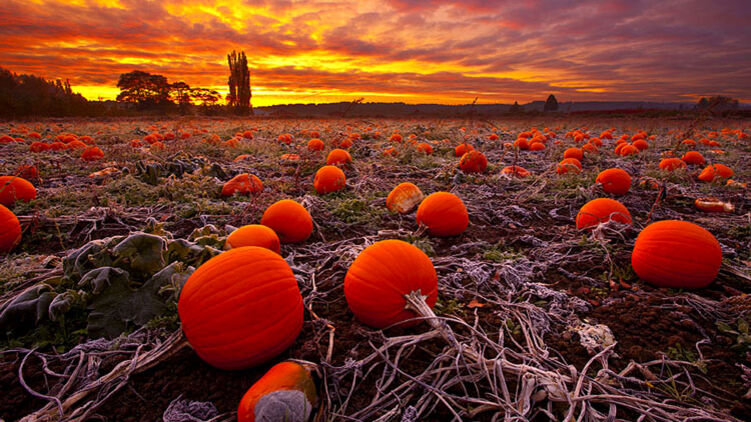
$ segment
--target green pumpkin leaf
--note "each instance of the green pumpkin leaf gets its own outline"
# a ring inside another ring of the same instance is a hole
[[[134,233],[123,240],[113,248],[112,252],[120,259],[127,258],[130,268],[142,273],[151,274],[155,273],[165,266],[165,262],[164,253],[167,249],[167,243],[165,239],[159,236],[143,233]]]
[[[13,330],[24,326],[37,324],[43,319],[47,318],[48,314],[49,305],[57,295],[48,284],[42,283],[28,288],[9,302],[5,303],[0,309],[0,331]]]

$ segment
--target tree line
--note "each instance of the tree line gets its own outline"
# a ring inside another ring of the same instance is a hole
[[[7,118],[34,116],[52,116],[57,117],[90,115],[95,112],[93,105],[82,96],[73,92],[69,81],[56,80],[52,81],[37,76],[24,74],[19,75],[0,67],[0,116]]]

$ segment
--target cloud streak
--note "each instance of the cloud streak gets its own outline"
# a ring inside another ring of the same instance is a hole
[[[478,96],[483,103],[543,99],[552,92],[562,100],[615,100],[690,101],[699,96],[723,94],[751,102],[751,4],[744,0],[728,0],[715,4],[697,0],[638,1],[630,0],[536,0],[527,2],[482,0],[390,0],[367,2],[348,0],[272,0],[239,2],[226,0],[121,0],[117,1],[5,0],[0,6],[0,64],[14,71],[70,79],[73,86],[87,87],[86,96],[111,95],[119,74],[136,69],[163,74],[173,81],[182,80],[196,86],[225,87],[227,77],[226,54],[233,49],[245,49],[250,61],[255,105],[281,103],[308,97],[310,101],[364,97],[372,101],[389,97],[408,102],[464,103]]]

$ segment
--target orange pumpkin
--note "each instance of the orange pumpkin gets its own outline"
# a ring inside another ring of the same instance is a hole
[[[699,175],[698,179],[703,181],[710,182],[717,178],[721,178],[726,179],[732,177],[734,174],[733,170],[726,166],[722,164],[715,164],[707,166]]]
[[[520,166],[508,166],[504,168],[503,168],[501,172],[503,174],[508,174],[512,176],[517,177],[523,178],[531,175],[531,172]]]
[[[248,195],[260,193],[263,189],[263,183],[257,176],[246,173],[242,173],[232,178],[223,185],[221,194],[225,197],[229,197],[238,194]]]
[[[279,237],[272,229],[264,225],[259,225],[254,224],[243,226],[233,231],[226,239],[226,246],[230,249],[249,246],[256,246],[266,248],[279,254],[281,253]]]
[[[676,158],[666,158],[661,160],[659,164],[659,168],[664,171],[673,171],[680,168],[686,168],[686,164],[683,160]]]
[[[324,147],[324,144],[322,140],[317,138],[316,138],[309,140],[307,146],[308,150],[313,151],[322,151]]]
[[[326,164],[329,165],[341,165],[349,163],[353,160],[350,155],[346,150],[340,149],[334,149],[328,154]]]
[[[698,198],[695,200],[695,204],[698,209],[705,212],[724,212],[726,213],[733,212],[735,208],[731,203],[721,201],[721,200],[715,197],[707,197],[703,198]]]
[[[458,157],[462,157],[462,156],[470,151],[474,150],[474,148],[471,144],[464,143],[459,145],[455,148],[455,156]]]
[[[25,179],[38,179],[39,175],[37,167],[35,165],[31,165],[21,164],[16,170],[16,174],[21,177]]]
[[[564,159],[573,158],[579,161],[583,160],[583,153],[582,149],[578,148],[568,148],[564,153]]]
[[[420,143],[417,147],[418,152],[422,152],[427,155],[432,155],[433,153],[433,149],[431,145],[427,143]]]
[[[465,173],[482,173],[486,170],[487,166],[487,159],[484,154],[478,151],[474,150],[463,155],[460,160],[459,166],[461,170]]]
[[[710,284],[714,279],[719,271],[722,261],[722,251],[719,243],[711,233],[697,225],[689,222],[673,220],[665,220],[653,223],[643,229],[636,239],[631,259],[633,269],[641,279],[659,287],[682,288],[703,288]]]
[[[403,241],[391,239],[377,242],[363,250],[354,261],[347,272],[344,282],[344,290],[346,301],[357,319],[372,327],[381,329],[417,316],[412,311],[405,309],[406,302],[404,296],[414,291],[420,291],[426,298],[427,306],[433,307],[437,298],[437,276],[431,261],[426,254],[413,245]],[[412,322],[403,325],[413,325],[418,322]]]
[[[30,146],[30,152],[37,153],[49,150],[51,146],[46,143],[42,142],[33,142]]]
[[[281,353],[293,343],[301,330],[303,322],[303,302],[296,280],[288,264],[277,254],[265,248],[250,246],[226,251],[202,264],[189,278],[181,291],[178,303],[178,314],[186,337],[195,351],[204,361],[220,369],[243,369],[266,362]]]
[[[14,213],[4,206],[0,204],[0,253],[6,253],[12,250],[21,240],[21,228],[19,220]]]
[[[61,151],[66,149],[66,144],[65,144],[61,142],[52,142],[54,143],[50,144],[50,150],[55,151]]]
[[[642,139],[638,139],[638,140],[633,141],[632,145],[638,149],[640,151],[642,151],[648,149],[648,144],[646,140]]]
[[[601,183],[604,192],[618,195],[624,195],[629,191],[631,184],[631,177],[625,170],[617,168],[613,168],[602,171],[596,178],[596,183]]]
[[[582,167],[580,161],[575,158],[566,158],[559,162],[556,170],[557,174],[565,174],[570,171],[576,174],[581,172]]]
[[[275,231],[283,243],[292,243],[305,241],[311,235],[313,228],[312,218],[306,209],[298,203],[292,200],[280,200],[267,208],[262,216],[261,223]]]
[[[590,230],[595,227],[600,223],[605,223],[611,220],[630,225],[632,222],[631,215],[624,205],[618,201],[608,198],[599,198],[591,201],[582,206],[576,218],[576,225],[578,230],[588,229]]]
[[[389,210],[393,212],[397,212],[401,214],[405,214],[410,212],[423,200],[424,195],[417,186],[409,182],[405,182],[396,186],[389,194],[386,200],[386,205]]]
[[[245,393],[240,402],[237,414],[238,422],[271,421],[308,421],[317,397],[315,384],[308,369],[296,362],[282,362],[274,366]]]
[[[701,165],[705,163],[705,159],[702,154],[696,151],[687,151],[681,159],[688,164]]]
[[[438,236],[452,236],[460,234],[465,230],[469,222],[467,210],[464,204],[459,197],[451,193],[445,192],[436,192],[426,197],[420,204],[416,213],[417,224],[423,224],[428,227],[428,231],[431,235]]]
[[[534,151],[541,151],[546,149],[546,145],[541,142],[532,142],[529,147],[529,150]]]
[[[16,200],[21,200],[27,202],[36,198],[36,190],[30,182],[20,177],[14,176],[0,176],[0,204],[7,206],[12,206]]]
[[[344,172],[336,166],[327,165],[322,167],[316,172],[314,180],[314,187],[318,194],[324,194],[337,191],[343,189],[346,183],[346,178]]]
[[[636,147],[637,146],[625,144],[620,150],[620,155],[623,156],[636,155],[639,151],[640,150]]]
[[[82,152],[81,159],[85,161],[95,161],[104,158],[104,154],[100,147],[92,146],[87,148]]]

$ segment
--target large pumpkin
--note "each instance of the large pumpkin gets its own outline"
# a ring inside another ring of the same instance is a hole
[[[312,138],[314,139],[309,140],[307,146],[308,150],[313,151],[322,151],[324,147],[324,144],[322,140],[317,138]]]
[[[713,235],[705,229],[695,224],[689,222],[673,220],[666,220],[653,223],[643,229],[636,239],[631,259],[633,269],[641,279],[659,287],[682,288],[704,288],[713,281],[719,271],[722,261],[722,251],[719,243]]]
[[[419,290],[423,296],[428,296],[425,300],[428,306],[433,307],[437,298],[437,276],[431,260],[420,249],[406,242],[392,239],[377,242],[362,251],[350,266],[344,281],[344,291],[347,302],[354,315],[362,322],[372,327],[381,329],[416,316],[414,312],[405,309],[406,302],[404,295]]]
[[[249,195],[259,193],[263,190],[263,183],[257,176],[246,173],[242,173],[234,177],[225,183],[222,188],[221,196],[228,197],[237,194]]]
[[[280,247],[280,240],[276,233],[270,228],[264,225],[259,225],[253,224],[243,226],[233,231],[227,238],[226,243],[226,247],[230,249],[249,246],[256,246],[266,248],[279,254],[281,252]]]
[[[21,240],[21,227],[18,219],[13,212],[4,206],[0,204],[0,253],[6,253],[13,249]]]
[[[603,171],[596,177],[596,183],[600,184],[605,192],[617,195],[624,195],[629,191],[631,184],[631,177],[625,170],[618,168],[611,168]]]
[[[104,158],[104,152],[100,148],[95,146],[92,146],[87,148],[82,152],[81,159],[85,161],[95,161]]]
[[[582,149],[578,148],[568,148],[568,149],[564,151],[563,159],[573,158],[576,159],[580,161],[583,159],[583,153]]]
[[[452,236],[460,234],[465,230],[469,222],[467,210],[464,204],[459,197],[451,193],[445,192],[436,192],[426,197],[420,204],[417,210],[416,215],[417,223],[426,225],[430,234],[436,236]]]
[[[346,183],[346,176],[342,170],[335,166],[327,165],[318,170],[314,178],[314,188],[318,194],[324,194],[337,191],[343,189]]]
[[[470,151],[474,150],[474,148],[471,144],[464,143],[459,145],[455,148],[455,156],[458,157],[462,157],[462,156]]]
[[[14,176],[0,176],[0,204],[7,206],[13,205],[17,200],[21,200],[27,202],[36,198],[36,190],[30,182],[20,177]]]
[[[298,203],[292,200],[280,200],[267,208],[262,217],[261,224],[269,227],[274,230],[283,243],[292,243],[305,241],[311,235],[313,228],[312,218],[306,209]]]
[[[716,164],[708,166],[699,174],[698,179],[703,181],[710,182],[717,178],[722,178],[726,179],[731,177],[735,174],[732,169],[722,164]]]
[[[296,362],[282,362],[274,366],[245,393],[239,405],[237,414],[238,422],[271,421],[307,421],[316,402],[317,395],[315,384],[308,369]]]
[[[386,205],[389,210],[393,212],[397,212],[401,214],[405,214],[411,212],[416,207],[417,207],[424,198],[424,195],[417,186],[409,182],[405,182],[398,185],[391,191],[386,200]]]
[[[688,151],[682,156],[681,160],[688,164],[700,165],[705,163],[705,159],[702,154],[696,151]]]
[[[595,227],[600,223],[605,223],[611,220],[630,225],[632,221],[630,213],[624,205],[618,201],[608,198],[599,198],[591,201],[582,206],[576,218],[577,229],[591,229]]]
[[[285,350],[294,342],[303,325],[303,302],[296,280],[288,264],[277,254],[265,248],[250,246],[230,250],[211,259],[199,267],[189,278],[181,291],[178,303],[178,312],[184,333],[194,350],[204,361],[220,369],[243,369],[268,361]]]
[[[465,173],[482,173],[486,170],[487,166],[487,158],[483,153],[473,150],[466,153],[461,157],[459,165],[460,169]]]

